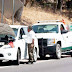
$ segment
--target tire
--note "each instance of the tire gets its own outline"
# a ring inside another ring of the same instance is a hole
[[[45,54],[44,56],[40,55],[40,59],[43,60],[45,59]]]
[[[72,51],[70,54],[72,58]]]
[[[0,60],[0,66],[2,64],[2,60]]]
[[[36,62],[37,60],[37,49],[35,47],[33,54],[33,61]]]
[[[61,48],[60,44],[57,44],[56,46],[56,50],[55,57],[56,59],[60,59],[61,57]]]
[[[21,50],[18,50],[17,55],[17,60],[15,60],[13,61],[15,65],[19,65],[20,63],[19,58],[20,60],[20,54],[21,56],[20,51]]]

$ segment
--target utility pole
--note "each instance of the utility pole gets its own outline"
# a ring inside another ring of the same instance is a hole
[[[15,7],[15,0],[13,0],[13,13],[12,20],[12,24],[14,24],[14,19]]]
[[[3,19],[4,11],[4,0],[2,0],[2,7],[1,18],[1,23],[3,23]]]

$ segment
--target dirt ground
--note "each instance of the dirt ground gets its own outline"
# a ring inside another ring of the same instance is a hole
[[[58,13],[53,13],[50,11],[46,11],[44,10],[40,7],[24,7],[22,14],[21,21],[22,22],[19,22],[15,20],[15,23],[13,24],[18,25],[16,24],[20,25],[18,24],[24,25],[28,25],[32,24],[37,23],[37,21],[51,20],[60,20],[65,19],[63,20],[67,23],[65,24],[70,24],[71,21],[68,19],[69,18],[64,15],[62,15]],[[10,25],[11,23],[12,25],[12,19],[10,19],[12,18],[8,19],[4,17],[4,23],[6,23]],[[0,23],[1,21],[1,13],[0,15]]]

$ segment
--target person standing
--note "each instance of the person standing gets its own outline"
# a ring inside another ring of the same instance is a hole
[[[33,63],[33,56],[34,44],[35,33],[34,32],[32,29],[32,26],[28,26],[28,40],[27,38],[28,42],[28,52],[29,58],[29,62]]]

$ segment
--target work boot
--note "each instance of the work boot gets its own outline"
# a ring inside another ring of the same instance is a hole
[[[31,61],[31,64],[33,64],[33,61]]]

